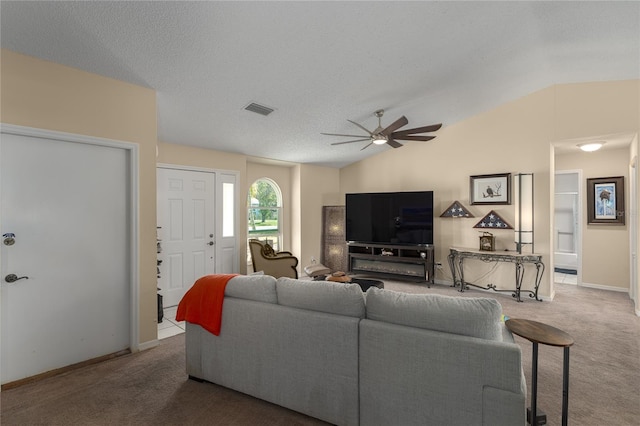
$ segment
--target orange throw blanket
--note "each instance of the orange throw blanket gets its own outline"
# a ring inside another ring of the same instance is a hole
[[[197,280],[191,288],[187,291],[182,299],[179,303],[176,315],[176,321],[187,321],[191,323],[201,325],[203,328],[217,336],[220,334],[221,325],[222,309],[225,289],[229,280],[238,274],[218,274],[216,275],[207,275]]]

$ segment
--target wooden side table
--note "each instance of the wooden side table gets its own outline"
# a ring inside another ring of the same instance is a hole
[[[537,401],[537,376],[538,354],[538,344],[550,345],[564,348],[563,370],[563,393],[562,416],[562,425],[566,426],[568,421],[568,397],[569,375],[569,348],[574,344],[574,340],[568,333],[546,324],[530,320],[522,319],[510,319],[505,322],[506,327],[513,333],[526,339],[533,343],[532,364],[532,386],[531,411],[527,413],[527,419],[529,424],[537,426],[546,424],[546,416],[538,420]]]

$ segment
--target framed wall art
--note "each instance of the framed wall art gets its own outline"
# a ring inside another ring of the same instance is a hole
[[[600,178],[587,178],[587,224],[610,225],[625,225],[624,196],[624,176]]]
[[[480,175],[470,176],[470,205],[488,205],[511,204],[511,173],[503,173],[501,174]]]

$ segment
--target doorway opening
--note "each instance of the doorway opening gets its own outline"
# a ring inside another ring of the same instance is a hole
[[[581,170],[568,170],[564,171],[556,171],[555,176],[554,229],[553,253],[554,257],[554,281],[559,283],[572,284],[578,284],[581,273],[581,219],[582,193],[580,184],[581,180]]]

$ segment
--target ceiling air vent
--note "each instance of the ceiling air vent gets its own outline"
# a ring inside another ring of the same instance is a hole
[[[251,103],[244,108],[244,109],[258,114],[266,116],[275,111],[274,110],[274,109],[255,103]]]

